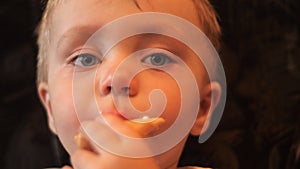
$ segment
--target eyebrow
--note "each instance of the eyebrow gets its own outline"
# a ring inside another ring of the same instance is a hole
[[[91,36],[94,33],[99,29],[99,26],[89,25],[85,25],[83,26],[79,26],[73,27],[63,33],[61,37],[58,39],[57,46],[58,49],[65,44],[69,44],[70,43],[75,42],[75,40],[79,40],[83,42],[87,41]]]
[[[99,26],[95,26],[91,25],[89,26],[85,25],[83,26],[77,26],[72,28],[68,30],[64,33],[63,34],[58,41],[57,46],[58,49],[60,45],[61,44],[66,40],[71,39],[69,38],[73,36],[71,35],[76,35],[76,38],[85,39],[87,40],[88,38],[85,37],[89,37],[94,33],[100,28]],[[137,8],[142,11],[143,11],[140,5],[139,4],[138,0],[132,0]]]

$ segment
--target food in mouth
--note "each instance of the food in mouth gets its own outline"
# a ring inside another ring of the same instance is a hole
[[[142,137],[147,137],[151,136],[154,132],[156,132],[165,121],[164,119],[160,117],[156,118],[151,118],[147,116],[145,116],[139,119],[129,120],[125,122],[130,125],[133,129],[134,130],[138,132]]]

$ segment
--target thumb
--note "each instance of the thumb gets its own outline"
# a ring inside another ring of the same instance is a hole
[[[73,169],[73,168],[69,166],[65,166],[60,169]]]

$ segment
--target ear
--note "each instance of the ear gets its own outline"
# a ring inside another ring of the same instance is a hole
[[[41,82],[40,84],[39,82],[38,89],[38,93],[41,101],[43,105],[46,110],[48,119],[48,123],[49,127],[50,128],[52,132],[56,134],[56,129],[54,124],[54,120],[51,107],[51,101],[49,93],[48,84],[45,82]]]
[[[195,136],[199,136],[202,133],[208,128],[211,116],[219,102],[221,96],[221,92],[222,92],[220,84],[217,82],[209,82],[200,92],[200,105],[198,115],[194,125],[193,126],[190,133]]]

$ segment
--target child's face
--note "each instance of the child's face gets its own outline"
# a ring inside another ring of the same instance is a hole
[[[204,102],[209,92],[207,89],[209,82],[205,77],[205,72],[199,59],[189,50],[179,42],[173,39],[161,36],[147,35],[143,36],[141,35],[126,39],[111,49],[108,53],[106,59],[99,63],[96,61],[94,65],[88,67],[82,66],[82,60],[78,59],[75,62],[69,61],[76,56],[76,52],[90,53],[97,55],[93,49],[84,45],[90,36],[96,31],[104,25],[120,17],[135,13],[142,12],[132,0],[94,0],[76,1],[68,0],[54,8],[52,15],[53,17],[50,23],[50,42],[48,58],[48,83],[41,83],[39,87],[39,92],[48,112],[50,128],[56,133],[69,153],[75,152],[76,146],[73,139],[80,129],[80,124],[74,107],[72,86],[74,78],[74,69],[82,69],[77,75],[89,73],[93,69],[97,69],[96,79],[94,89],[95,92],[92,99],[86,101],[86,105],[90,104],[89,101],[95,101],[100,105],[102,113],[113,113],[118,114],[112,98],[112,92],[115,86],[111,86],[110,80],[119,64],[129,55],[137,50],[148,48],[161,48],[172,51],[178,56],[183,56],[181,59],[190,67],[196,79],[200,94],[201,102]],[[180,108],[181,99],[180,90],[175,80],[166,72],[153,69],[147,69],[137,74],[132,80],[129,87],[129,95],[132,105],[137,109],[141,111],[147,110],[150,106],[148,99],[149,93],[155,89],[159,89],[163,91],[167,100],[167,104],[165,110],[162,115],[166,122],[160,130],[164,130],[170,126],[175,119]],[[144,11],[160,12],[169,13],[183,18],[200,27],[196,10],[191,0],[153,0],[149,1],[138,1],[140,8]],[[180,144],[170,151],[169,155],[165,154],[169,158],[159,157],[165,160],[164,165],[168,165],[172,159],[178,159],[184,143],[184,139]],[[88,120],[95,118],[94,114],[87,113],[80,115],[82,119]],[[204,104],[206,106],[200,108],[199,112],[205,113],[208,106]],[[92,55],[89,59],[95,59]],[[163,64],[173,64],[171,62]]]

